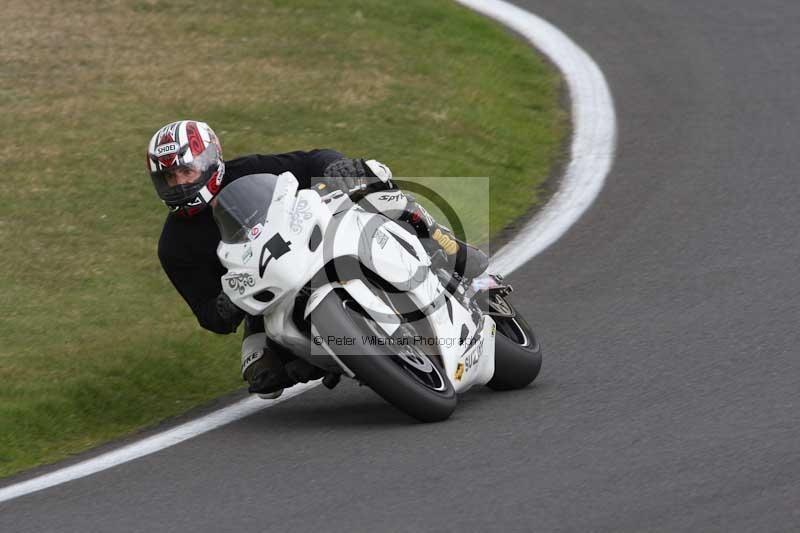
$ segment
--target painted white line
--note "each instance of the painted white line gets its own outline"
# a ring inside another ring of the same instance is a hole
[[[558,29],[544,20],[516,6],[500,0],[454,0],[461,4],[501,23],[524,37],[549,58],[560,70],[567,83],[572,105],[573,135],[571,149],[571,159],[557,191],[545,207],[520,230],[516,237],[492,257],[492,270],[503,275],[511,273],[559,239],[580,217],[590,206],[599,193],[613,162],[616,140],[616,119],[612,96],[602,72],[589,55]]]
[[[282,402],[318,386],[322,382],[318,381],[297,385],[285,391],[282,396],[274,400],[262,400],[255,397],[250,397],[227,407],[163,432],[84,461],[29,480],[20,482],[0,489],[0,503],[70,481],[91,475],[167,448]]]
[[[590,205],[601,189],[613,160],[616,135],[616,122],[612,98],[602,72],[587,54],[554,26],[524,10],[500,0],[455,0],[460,3],[509,27],[530,41],[560,69],[567,82],[572,102],[573,137],[571,159],[559,190],[541,212],[507,245],[492,257],[492,270],[508,275],[562,236]],[[90,475],[156,452],[250,415],[301,394],[319,385],[318,381],[293,387],[276,400],[268,401],[250,398],[174,428],[79,463],[24,481],[0,489],[0,503],[70,481]]]

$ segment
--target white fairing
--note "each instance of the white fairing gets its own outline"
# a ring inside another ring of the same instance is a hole
[[[223,289],[235,304],[252,315],[263,314],[267,336],[320,366],[318,356],[309,355],[308,341],[295,326],[292,318],[296,294],[331,260],[349,258],[351,264],[360,263],[397,289],[406,292],[416,309],[393,310],[377,294],[371,282],[347,276],[347,270],[338,272],[339,278],[321,286],[309,297],[304,313],[306,317],[332,289],[342,287],[351,295],[387,335],[395,333],[401,321],[397,313],[422,312],[436,337],[425,339],[425,350],[440,354],[446,372],[458,393],[476,384],[487,384],[494,372],[494,355],[495,325],[492,317],[484,316],[476,324],[472,313],[446,292],[438,278],[430,269],[430,260],[417,237],[380,214],[369,213],[357,206],[347,208],[337,201],[335,210],[331,208],[312,190],[297,190],[298,182],[289,172],[281,174],[264,224],[252,229],[249,241],[241,244],[220,243],[217,252],[221,262],[228,271],[222,278]],[[331,357],[329,367],[338,365]]]

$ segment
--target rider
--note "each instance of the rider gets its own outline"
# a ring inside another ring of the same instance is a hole
[[[311,178],[321,178],[323,187],[329,186],[349,194],[357,187],[368,185],[371,191],[395,188],[388,168],[374,160],[352,159],[328,148],[268,155],[255,154],[224,161],[219,140],[207,123],[191,120],[182,120],[165,125],[152,136],[147,151],[148,170],[157,193],[169,210],[158,244],[158,255],[164,270],[172,283],[191,308],[203,328],[222,334],[232,333],[245,320],[245,333],[242,349],[242,375],[249,385],[249,391],[267,398],[277,397],[283,389],[297,382],[321,377],[317,369],[266,338],[262,320],[248,315],[233,304],[222,290],[220,277],[226,272],[215,254],[221,235],[208,206],[223,187],[242,176],[260,173],[279,174],[289,171],[297,178],[300,188],[311,188]],[[456,239],[449,229],[436,223],[427,211],[410,195],[400,192],[406,207],[397,211],[395,202],[387,212],[414,229],[434,261],[452,267],[458,250],[463,247],[465,251],[464,277],[471,278],[483,273],[489,261],[483,252]]]

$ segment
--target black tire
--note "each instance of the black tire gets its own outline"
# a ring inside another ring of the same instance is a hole
[[[533,331],[520,315],[516,314],[513,318],[495,317],[497,325],[497,332],[495,344],[495,374],[486,385],[495,390],[510,390],[522,388],[534,381],[540,372],[542,361],[541,347]],[[511,304],[502,296],[497,294],[492,297],[498,299],[498,303],[513,311]]]
[[[454,388],[439,364],[413,345],[366,345],[355,341],[355,345],[332,348],[336,354],[358,379],[395,407],[422,422],[435,422],[447,419],[455,409],[457,400]],[[362,335],[375,335],[378,330],[374,322],[343,289],[330,292],[311,313],[310,320],[323,339],[333,336],[338,337],[346,335],[360,339]],[[425,369],[430,362],[432,369],[424,373],[407,360],[410,356],[414,361],[418,357]]]

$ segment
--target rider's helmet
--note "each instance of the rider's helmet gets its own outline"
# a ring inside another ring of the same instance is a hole
[[[165,125],[154,134],[148,145],[147,158],[148,169],[157,193],[171,212],[184,216],[192,216],[204,209],[221,188],[224,172],[224,166],[220,144],[216,135],[206,123],[192,120],[182,120]],[[191,176],[190,180],[186,181],[186,176]],[[175,176],[183,176],[179,180]]]

